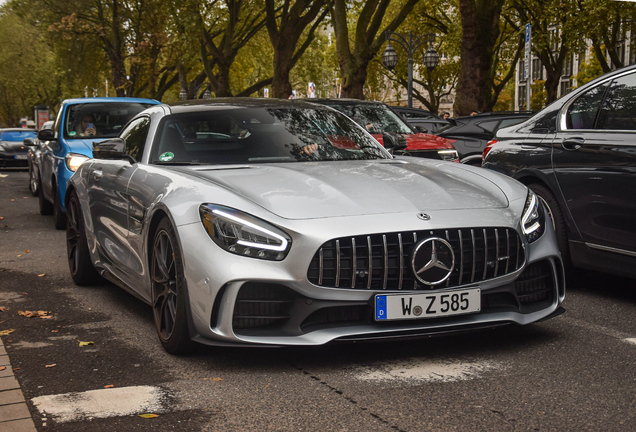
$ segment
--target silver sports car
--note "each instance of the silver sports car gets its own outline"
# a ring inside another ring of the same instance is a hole
[[[104,277],[152,305],[158,337],[166,350],[176,354],[192,348],[193,341],[211,345],[318,345],[333,341],[407,337],[477,329],[506,324],[529,324],[561,314],[565,291],[562,264],[552,224],[536,196],[522,184],[494,172],[455,163],[390,155],[392,149],[403,147],[401,136],[386,134],[383,147],[361,127],[331,108],[298,101],[243,99],[218,100],[155,106],[137,115],[117,137],[94,145],[94,159],[87,160],[70,179],[66,198],[68,259],[72,277],[78,285],[94,283]]]

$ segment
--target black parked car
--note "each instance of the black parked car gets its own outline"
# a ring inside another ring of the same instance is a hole
[[[449,139],[458,152],[461,162],[479,166],[482,161],[482,154],[488,142],[493,139],[498,129],[520,123],[528,118],[533,114],[530,112],[493,112],[477,114],[472,116],[447,119],[449,124],[441,128],[434,133],[437,135]]]
[[[392,106],[391,109],[402,117],[410,125],[414,128],[426,133],[434,133],[439,129],[449,124],[449,122],[434,114],[429,111],[420,108],[398,107]],[[422,130],[426,128],[426,131]]]
[[[636,66],[629,66],[605,75],[594,80],[553,103],[522,124],[499,130],[496,137],[497,141],[485,155],[483,166],[511,176],[530,186],[543,201],[552,217],[563,257],[575,266],[632,277],[636,277]]]

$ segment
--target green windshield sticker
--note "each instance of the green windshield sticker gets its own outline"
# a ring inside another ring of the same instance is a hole
[[[75,131],[70,131],[69,134],[69,136],[75,136],[77,132]]]
[[[166,162],[170,161],[174,158],[174,154],[170,152],[164,152],[166,153],[162,153],[159,158],[161,162]]]

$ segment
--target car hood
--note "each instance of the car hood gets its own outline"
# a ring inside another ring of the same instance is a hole
[[[280,217],[290,219],[304,219],[391,213],[469,209],[504,208],[508,206],[508,199],[498,186],[484,177],[453,163],[426,161],[385,160],[381,161],[357,161],[317,162],[214,167],[176,168],[217,184],[246,198]]]
[[[87,139],[80,139],[66,140],[66,144],[67,144],[71,152],[78,152],[86,155],[90,157],[92,156],[93,143],[100,142],[110,138],[89,138]]]
[[[27,153],[28,151],[28,147],[23,144],[23,142],[13,141],[0,141],[0,146],[1,146],[8,152],[23,153]]]
[[[429,150],[436,149],[434,150],[447,149],[454,149],[454,147],[449,140],[443,137],[439,136],[421,133],[415,134],[402,134],[407,140],[407,150]],[[373,137],[383,145],[383,136],[378,134],[373,134]]]

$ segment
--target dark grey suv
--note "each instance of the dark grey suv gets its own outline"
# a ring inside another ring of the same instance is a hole
[[[563,257],[576,267],[592,269],[636,278],[636,66],[629,66],[602,76],[594,80],[553,103],[522,124],[498,130],[496,137],[497,143],[485,152],[482,166],[511,176],[531,187],[542,199],[553,219]]]

